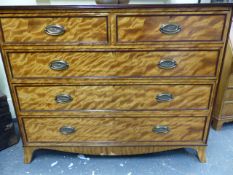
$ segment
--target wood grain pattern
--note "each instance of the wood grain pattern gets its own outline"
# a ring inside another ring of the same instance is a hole
[[[131,78],[120,78],[94,77],[84,77],[82,78],[46,78],[42,79],[34,78],[28,78],[26,79],[22,78],[15,79],[11,79],[10,82],[15,85],[20,84],[42,84],[67,85],[97,85],[112,85],[133,84],[215,84],[217,78],[213,77],[162,77],[157,77],[137,78],[139,77]]]
[[[136,110],[179,110],[189,110],[194,109],[199,110],[208,109],[211,92],[211,85],[127,85],[123,86],[117,85],[115,86],[49,86],[27,87],[16,87],[16,89],[18,96],[20,107],[22,111],[31,111],[47,110],[51,111],[58,110],[106,110],[125,110],[129,111]],[[57,104],[55,97],[60,94],[67,94],[73,97],[73,101],[65,104]],[[162,93],[169,93],[173,95],[174,99],[169,102],[157,102],[155,98]]]
[[[222,35],[224,27],[225,15],[194,15],[196,14],[190,15],[135,15],[121,15],[117,16],[117,37],[118,35],[117,41],[120,43],[130,43],[151,42],[172,41],[218,41],[222,40]],[[168,24],[170,23],[177,24],[181,26],[182,29],[180,33],[168,35],[169,34],[164,34],[160,32],[160,28],[162,24]]]
[[[78,17],[63,17],[51,18],[47,17],[39,18],[1,18],[2,27],[4,36],[5,42],[10,43],[43,43],[54,42],[63,43],[68,42],[87,45],[94,44],[105,44],[108,42],[107,25],[107,17],[103,16],[103,17],[92,16],[84,17],[76,16]],[[54,25],[56,24],[61,25],[65,28],[66,32],[62,35],[58,36],[50,36],[44,32],[45,27],[49,25]]]
[[[224,121],[213,117],[212,120],[212,127],[217,131],[221,130],[222,127],[224,123]],[[232,121],[233,121],[233,120],[232,119]]]
[[[19,121],[25,153],[25,163],[30,163],[34,150],[41,149],[49,149],[87,154],[108,155],[127,155],[148,153],[187,147],[197,150],[199,159],[203,162],[205,161],[205,149],[207,142],[210,118],[216,93],[216,86],[228,63],[229,59],[223,59],[232,10],[230,7],[204,7],[196,6],[162,7],[156,5],[152,8],[140,7],[120,8],[92,7],[93,9],[78,7],[60,8],[39,7],[35,9],[28,7],[5,9],[0,9],[0,19],[2,23],[0,30],[0,37],[1,51]],[[85,132],[75,134],[82,134],[82,139],[101,140],[99,141],[79,141],[78,137],[68,138],[65,143],[57,134],[57,128],[61,124],[73,124],[80,127],[80,123]],[[76,66],[58,74],[46,70],[51,59],[50,55],[55,57],[62,56]],[[168,36],[162,36],[158,31],[160,24],[168,22],[178,22],[183,26],[180,34]],[[156,70],[157,61],[166,55],[173,56],[179,63],[176,69],[168,71]],[[44,27],[52,22],[55,22],[65,26],[68,30],[64,35],[57,37],[50,37],[43,33]],[[155,121],[171,126],[170,136],[156,136],[148,134]],[[171,92],[175,94],[174,102],[155,104],[155,94],[162,92]],[[54,104],[54,98],[57,93],[70,93],[75,99],[69,104]],[[31,133],[30,138],[37,141],[28,143],[23,121],[28,123],[27,128]],[[42,136],[38,134],[34,135],[35,130],[42,131],[46,139],[52,141],[44,142]],[[45,129],[49,126],[49,131],[59,137],[59,143]],[[131,128],[139,128],[136,134]],[[97,128],[99,132],[91,128]],[[105,137],[105,143],[101,142]]]
[[[221,115],[222,115],[221,118],[223,118],[227,116],[233,116],[233,109],[232,111],[233,107],[233,102],[232,101],[230,102],[224,101],[223,103],[223,107]]]
[[[233,78],[232,74],[233,70],[233,60],[232,41],[233,37],[232,39],[231,37],[227,44],[226,54],[225,56],[223,68],[222,73],[220,78],[220,82],[218,87],[217,96],[215,102],[215,106],[214,106],[212,127],[216,130],[220,130],[224,123],[229,121],[230,117],[233,121],[233,113],[232,109],[233,105],[233,90],[232,92],[233,84]]]
[[[149,142],[178,141],[198,141],[202,140],[203,132],[205,124],[205,118],[201,117],[200,118],[194,117],[183,117],[175,118],[177,117],[165,118],[161,117],[155,118],[139,118],[135,119],[127,118],[70,118],[69,117],[56,119],[54,118],[24,118],[24,124],[28,142],[57,142],[55,143],[64,142],[83,142],[87,141],[100,142],[119,142],[128,141],[126,142],[135,141]],[[153,127],[158,125],[162,125],[167,126],[171,129],[168,133],[164,134],[159,134],[152,131]],[[69,126],[75,128],[77,132],[67,135],[65,135],[59,132],[60,127],[61,128],[65,126]]]
[[[199,159],[201,163],[206,163],[207,162],[206,157],[206,147],[196,147],[197,154]]]
[[[24,163],[27,164],[31,163],[33,156],[34,152],[38,149],[31,147],[24,147],[23,151],[24,149]]]
[[[231,122],[233,122],[233,116],[224,116],[221,118],[212,118],[212,125],[214,129],[218,131],[222,129],[223,124]]]
[[[116,78],[128,78],[133,77],[142,78],[158,76],[177,77],[177,76],[188,77],[212,77],[216,76],[216,68],[218,60],[218,50],[214,51],[139,51],[101,52],[46,52],[12,53],[8,53],[9,61],[11,66],[11,70],[13,78],[73,78],[92,77],[99,78],[97,77]],[[55,60],[60,60],[65,61],[69,64],[69,68],[67,70],[59,71],[55,71],[49,68],[50,63]],[[159,62],[165,59],[171,59],[177,62],[177,67],[169,70],[163,69],[158,66]]]
[[[55,146],[46,146],[48,147],[42,146],[44,147],[38,146],[25,146],[24,149],[24,163],[28,164],[32,162],[33,154],[36,150],[41,149],[55,150],[59,151],[76,153],[92,155],[100,155],[105,156],[103,155],[113,156],[143,154],[159,152],[184,148],[191,148],[197,151],[197,155],[200,161],[204,163],[205,162],[206,162],[205,155],[205,150],[206,146],[135,146],[115,147],[111,146],[107,147],[103,147],[103,146],[99,147],[95,146],[95,147],[90,146],[86,147],[75,147],[71,146],[67,147]]]
[[[233,89],[229,88],[227,90],[226,88],[224,99],[224,101],[233,101]]]

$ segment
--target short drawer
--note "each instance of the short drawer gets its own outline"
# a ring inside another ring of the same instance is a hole
[[[205,117],[158,117],[150,118],[146,117],[133,119],[129,117],[127,118],[67,118],[23,118],[24,125],[27,139],[28,142],[41,142],[39,143],[48,142],[60,143],[85,142],[95,141],[102,142],[123,142],[121,141],[133,142],[137,141],[144,142],[167,142],[171,141],[175,142],[190,141],[202,141],[205,124]]]
[[[81,17],[77,16],[78,17],[69,17],[46,18],[47,17],[39,18],[1,18],[2,29],[3,31],[4,41],[8,43],[31,43],[29,44],[38,43],[54,43],[52,42],[60,43],[64,43],[66,42],[71,43],[75,43],[87,45],[94,44],[105,44],[108,42],[107,21],[107,16],[93,16]]]
[[[156,42],[169,42],[176,41],[181,42],[192,41],[196,41],[200,42],[205,41],[220,41],[222,40],[225,21],[225,15],[221,14],[217,15],[210,15],[206,14],[200,15],[191,14],[187,15],[178,14],[164,15],[135,15],[117,15],[117,42],[121,43]]]
[[[216,69],[219,55],[219,51],[203,51],[198,51],[134,51],[100,52],[41,52],[19,53],[7,53],[10,66],[13,79],[14,78],[69,78],[81,78],[85,77],[104,78],[142,78],[167,76],[172,77],[212,77],[216,76]]]
[[[40,112],[44,110],[47,111],[78,111],[82,110],[105,111],[103,110],[112,111],[144,111],[167,110],[207,110],[209,107],[209,100],[210,100],[212,85],[127,85],[101,86],[91,85],[89,86],[46,86],[16,87],[16,92],[18,96],[18,100],[21,112]]]

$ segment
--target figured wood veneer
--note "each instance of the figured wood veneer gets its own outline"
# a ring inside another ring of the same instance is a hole
[[[211,85],[123,85],[125,86],[116,85],[114,86],[49,86],[27,87],[16,87],[21,112],[31,111],[32,112],[47,110],[51,111],[62,110],[125,110],[130,111],[139,110],[143,111],[152,110],[150,111],[159,110],[192,110],[190,109],[201,110],[208,109],[211,92]],[[55,101],[55,97],[61,94],[65,94],[69,95],[74,99],[69,103],[59,104]],[[174,99],[169,102],[156,102],[156,96],[163,93],[169,93],[173,95]]]
[[[196,150],[198,158],[202,163],[206,163],[206,156],[205,149],[206,151],[206,146],[187,146],[189,147],[183,146],[126,146],[122,147],[116,146],[90,146],[86,147],[86,146],[79,147],[69,146],[71,147],[57,146],[32,146],[28,147],[24,147],[24,163],[30,163],[33,157],[33,154],[36,150],[41,149],[57,150],[58,151],[69,152],[85,154],[96,155],[102,155],[102,156],[106,155],[111,156],[128,155],[143,154],[159,152],[170,150],[173,150],[183,148],[191,148],[195,150]]]
[[[23,142],[25,163],[30,163],[34,151],[38,149],[49,149],[87,154],[108,155],[128,155],[148,153],[181,148],[192,148],[197,151],[197,155],[201,162],[206,162],[205,149],[207,145],[210,118],[221,72],[225,70],[226,64],[224,57],[227,34],[231,18],[231,8],[222,6],[214,7],[185,7],[181,5],[177,7],[155,6],[148,8],[144,6],[115,6],[111,8],[100,6],[89,9],[83,6],[73,7],[20,7],[1,9],[0,14],[0,41],[3,60],[11,90],[18,119]],[[174,35],[161,34],[160,29],[161,25],[167,23],[178,23],[182,28],[181,32]],[[45,26],[55,24],[64,26],[66,31],[62,36],[49,36],[44,32]],[[63,60],[68,62],[69,68],[63,71],[52,71],[49,67],[50,62],[55,60]],[[158,69],[158,62],[162,59],[174,59],[177,63],[177,67],[169,70]],[[54,99],[58,94],[67,94],[73,96],[73,101],[66,104],[57,104]],[[78,129],[73,135],[64,136],[59,132],[59,128],[65,125],[71,125]],[[159,93],[171,93],[174,97],[174,101],[158,103],[155,98]],[[172,129],[166,134],[157,134],[152,132],[152,128],[157,125],[167,125]]]
[[[126,43],[149,42],[174,41],[218,41],[222,40],[223,28],[224,30],[225,15],[197,15],[193,14],[189,15],[178,15],[180,14],[172,15],[146,15],[117,15],[117,37],[118,35],[117,41],[120,43]],[[174,34],[164,34],[160,32],[160,27],[164,24],[178,24],[181,28],[181,32]]]
[[[216,76],[216,68],[219,57],[219,51],[214,51],[143,51],[138,51],[104,52],[51,52],[46,52],[12,53],[8,53],[9,63],[11,66],[12,77],[15,79],[20,78],[73,78],[92,77],[96,78],[101,77],[129,78],[131,77],[144,78],[158,76],[176,77],[180,76],[187,77],[187,76],[194,77],[212,77]],[[65,61],[69,64],[69,68],[67,70],[59,71],[55,71],[49,68],[50,63],[55,60],[60,60]],[[169,70],[160,68],[158,65],[161,60],[165,60],[167,59],[171,59],[177,62],[177,67]]]
[[[51,18],[47,17],[41,18],[3,18],[1,19],[3,34],[5,42],[10,43],[17,43],[15,42],[24,43],[39,43],[58,42],[60,43],[71,42],[79,44],[83,44],[87,45],[94,44],[107,44],[108,40],[107,27],[107,16],[89,16],[83,17],[78,16],[76,17],[61,17]],[[59,36],[51,36],[45,33],[44,30],[48,25],[61,25],[66,29],[65,33]]]
[[[140,118],[136,118],[132,120],[132,118],[67,118],[25,118],[24,120],[25,130],[27,134],[27,138],[28,142],[54,142],[58,143],[71,142],[87,142],[91,141],[104,142],[135,142],[139,141],[148,142],[167,142],[171,141],[175,142],[188,141],[202,141],[203,137],[203,133],[205,124],[205,117],[163,117],[158,117],[150,118],[146,117]],[[156,125],[164,125],[169,127],[170,131],[166,134],[161,133],[159,134],[152,131]],[[59,129],[64,126],[69,126],[75,128],[77,132],[67,135],[65,135],[59,132]]]

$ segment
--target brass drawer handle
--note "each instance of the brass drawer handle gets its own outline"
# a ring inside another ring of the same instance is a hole
[[[55,101],[58,103],[70,103],[73,99],[70,95],[64,94],[59,94],[61,95],[57,95],[55,98]]]
[[[68,69],[69,68],[69,64],[65,61],[60,60],[56,60],[51,62],[50,63],[49,65],[50,69],[59,71]]]
[[[61,133],[65,135],[67,135],[72,134],[76,132],[76,129],[74,127],[68,126],[64,126],[60,128],[59,131]]]
[[[59,25],[49,25],[47,26],[46,26],[44,30],[46,34],[53,36],[57,36],[61,35],[65,33],[65,28],[63,26]]]
[[[172,94],[168,93],[161,93],[163,94],[158,94],[156,97],[156,101],[159,102],[168,102],[173,100],[174,98]]]
[[[156,125],[152,130],[154,133],[163,134],[169,133],[170,129],[168,126],[162,125]]]
[[[158,67],[162,69],[172,69],[176,68],[177,64],[175,60],[167,59],[163,59],[165,60],[160,60],[159,64],[158,62]]]
[[[162,26],[160,28],[160,32],[166,34],[175,34],[180,32],[181,31],[181,27],[179,25],[175,24],[162,24]]]

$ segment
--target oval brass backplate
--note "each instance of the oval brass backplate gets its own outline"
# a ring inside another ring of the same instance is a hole
[[[169,132],[170,130],[171,129],[167,126],[163,125],[157,125],[151,130],[155,133],[161,134],[165,134]]]

